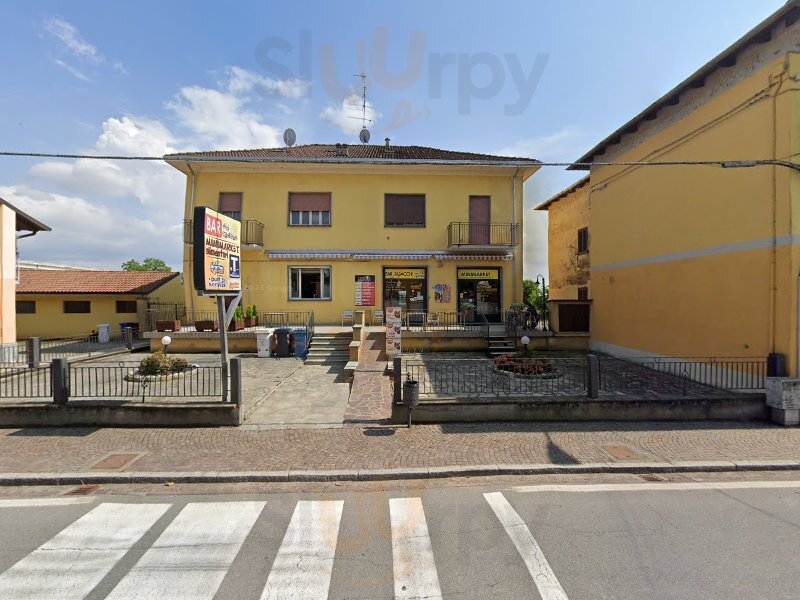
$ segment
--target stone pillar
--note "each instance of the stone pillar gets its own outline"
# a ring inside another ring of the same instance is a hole
[[[800,378],[767,377],[766,381],[767,387],[767,396],[766,403],[770,408],[772,421],[785,426],[800,425]]]

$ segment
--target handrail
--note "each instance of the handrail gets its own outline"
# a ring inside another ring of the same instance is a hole
[[[482,223],[460,222],[451,222],[448,226],[448,246],[487,246],[512,247],[518,245],[518,224],[508,223]]]

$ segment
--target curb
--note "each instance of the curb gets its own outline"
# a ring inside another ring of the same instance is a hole
[[[142,472],[103,473],[89,472],[63,473],[9,473],[0,475],[0,486],[115,484],[147,483],[158,484],[168,483],[312,482],[343,482],[454,478],[459,477],[482,477],[504,475],[593,474],[628,474],[769,471],[800,471],[800,461],[786,460],[744,461],[678,461],[670,463],[660,462],[555,464],[503,465],[488,465],[386,469],[340,470],[315,471],[311,470],[300,470],[225,472]]]

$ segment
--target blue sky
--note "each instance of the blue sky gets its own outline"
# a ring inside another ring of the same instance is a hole
[[[42,152],[73,152],[158,155],[175,150],[270,146],[278,143],[283,129],[294,127],[299,143],[356,142],[360,122],[350,94],[360,92],[356,72],[367,72],[373,142],[391,137],[393,143],[522,155],[543,160],[574,160],[781,6],[781,0],[640,2],[635,0],[520,2],[405,2],[401,9],[390,3],[189,2],[83,2],[0,3],[3,90],[0,96],[0,149]],[[166,165],[0,158],[0,195],[54,227],[54,231],[20,243],[22,259],[111,268],[132,257],[159,256],[180,267],[183,177]],[[526,214],[526,274],[531,277],[546,269],[545,216],[531,211]],[[551,167],[540,171],[526,184],[526,205],[532,207],[581,176]]]

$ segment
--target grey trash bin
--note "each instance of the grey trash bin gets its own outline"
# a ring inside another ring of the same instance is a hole
[[[419,385],[417,381],[413,380],[408,380],[403,384],[402,397],[403,404],[408,408],[408,427],[411,428],[411,417],[412,409],[416,407],[419,403]]]
[[[290,356],[290,330],[287,328],[279,328],[274,331],[276,348],[275,355],[278,357],[286,357]]]

